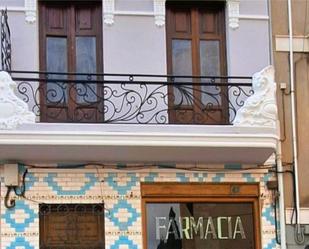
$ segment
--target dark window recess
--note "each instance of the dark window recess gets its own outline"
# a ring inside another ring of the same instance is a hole
[[[46,249],[104,249],[104,208],[103,204],[42,204],[40,207],[39,220],[40,218],[40,249]]]
[[[203,2],[199,1],[185,2],[167,1],[167,22],[166,26],[167,38],[167,49],[168,71],[170,75],[199,76],[222,76],[226,75],[225,34],[225,18],[224,11],[225,7],[224,3],[218,2]],[[173,123],[194,123],[217,124],[223,124],[228,122],[229,118],[227,99],[228,95],[226,86],[214,85],[220,83],[228,83],[226,79],[216,78],[177,78],[177,83],[169,88],[169,117]]]

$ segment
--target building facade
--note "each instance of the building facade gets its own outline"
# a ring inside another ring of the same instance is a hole
[[[307,183],[308,171],[307,167],[308,157],[308,133],[305,131],[308,126],[308,34],[308,21],[307,17],[309,12],[308,1],[292,1],[289,5],[289,1],[272,1],[272,26],[274,54],[274,61],[276,72],[276,80],[278,84],[278,89],[277,93],[281,127],[282,160],[284,167],[285,197],[287,232],[287,242],[288,248],[305,248],[308,244],[308,190]]]
[[[8,10],[2,13],[1,39],[2,45],[2,68],[5,72],[0,72],[0,116],[1,234],[0,247],[4,249],[17,248],[103,248],[111,249],[128,248],[138,249],[175,248],[280,248],[279,209],[276,183],[278,176],[274,156],[278,141],[276,91],[272,61],[270,6],[268,1],[169,1],[159,0],[57,1],[1,0],[0,5]]]

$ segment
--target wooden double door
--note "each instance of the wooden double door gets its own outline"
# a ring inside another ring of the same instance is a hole
[[[40,8],[39,18],[40,28],[40,71],[55,72],[47,75],[47,80],[41,83],[41,120],[47,122],[99,122],[103,120],[102,107],[100,107],[100,85],[88,83],[83,80],[96,80],[98,76],[81,75],[82,73],[91,74],[103,71],[102,62],[102,14],[101,1],[40,1]],[[67,72],[78,72],[80,75],[67,74]]]
[[[222,86],[220,87],[213,85],[222,83],[221,79],[202,79],[197,76],[217,76],[226,75],[225,22],[225,16],[224,14],[225,6],[223,2],[213,2],[199,1],[183,2],[167,1],[167,24],[166,22],[168,73],[174,75],[186,75],[194,77],[173,78],[175,83],[169,90],[169,117],[172,123],[206,123],[210,124],[214,123],[218,124],[227,122],[228,116],[226,98],[226,89]],[[176,83],[187,84],[181,86]],[[202,83],[208,84],[210,85],[200,85]]]

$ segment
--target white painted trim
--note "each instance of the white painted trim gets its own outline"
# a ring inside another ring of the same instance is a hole
[[[0,145],[66,145],[70,146],[79,145],[88,146],[86,145],[105,146],[172,146],[183,147],[187,146],[194,147],[228,147],[249,147],[262,148],[266,147],[275,149],[277,137],[276,135],[262,134],[215,134],[181,134],[151,133],[118,133],[104,132],[100,133],[96,132],[80,134],[82,133],[68,132],[64,133],[60,132],[13,132],[10,134],[0,133]]]
[[[129,125],[115,124],[111,125],[105,124],[98,125],[94,124],[67,124],[55,123],[51,124],[39,123],[33,124],[24,124],[14,130],[0,130],[0,144],[18,144],[23,145],[27,144],[54,145],[123,145],[160,146],[164,145],[169,146],[191,146],[195,147],[206,146],[233,146],[237,145],[242,146],[250,141],[250,145],[259,147],[269,146],[276,149],[276,144],[272,144],[278,138],[275,129],[271,128],[250,126],[246,127],[228,126],[207,126],[201,127],[194,125],[180,125],[176,126],[170,125],[164,125],[164,127],[156,125],[147,125],[133,124]]]
[[[293,52],[309,52],[309,36],[293,36]],[[289,39],[288,35],[277,35],[275,38],[275,50],[279,52],[289,52]]]
[[[114,24],[114,20],[115,4],[114,0],[104,0],[103,3],[103,19],[104,23],[108,25],[112,25]]]
[[[8,12],[24,12],[25,14],[25,19],[26,23],[31,24],[35,23],[37,19],[37,0],[24,0],[24,6],[0,6],[0,9],[7,9]]]
[[[165,4],[166,0],[153,0],[154,6],[154,10],[155,22],[156,26],[161,27],[163,27],[165,24]]]
[[[270,19],[269,16],[265,15],[239,15],[239,19],[243,19],[254,20],[268,20]]]
[[[153,16],[155,15],[154,12],[150,12],[136,11],[116,11],[115,10],[114,15],[132,16]]]
[[[195,126],[196,130],[191,127],[166,125],[162,126],[148,125],[111,125],[103,124],[94,126],[83,124],[78,125],[68,124],[59,124],[45,125],[41,123],[24,125],[15,130],[0,130],[0,158],[34,163],[43,162],[47,163],[56,162],[108,162],[149,163],[153,162],[202,163],[220,164],[229,163],[255,164],[262,165],[275,150],[278,138],[275,129],[268,129],[264,127],[252,127],[218,126],[214,127],[206,126],[202,128]]]
[[[300,218],[301,216],[300,224],[309,224],[309,208],[300,208]],[[291,221],[291,217],[293,212],[293,208],[286,208],[286,223],[288,224],[292,224]],[[295,221],[295,214],[294,212],[294,217],[293,221]]]
[[[25,2],[25,18],[27,23],[32,24],[36,22],[37,16],[37,0],[24,0]]]
[[[240,0],[227,0],[228,19],[229,27],[235,30],[239,28],[239,20],[240,12],[239,8],[240,4]]]
[[[0,6],[0,9],[3,10],[7,9],[8,12],[23,12],[25,11],[25,7],[19,6],[21,7],[17,6],[7,6],[9,7],[4,6]]]

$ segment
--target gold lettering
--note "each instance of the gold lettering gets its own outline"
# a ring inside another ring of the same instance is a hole
[[[237,216],[235,224],[234,232],[233,237],[233,239],[236,239],[236,235],[239,234],[240,234],[240,235],[242,239],[246,239],[246,237],[242,223],[241,218],[238,216]]]
[[[166,217],[156,217],[156,239],[159,240],[161,239],[160,229],[162,229],[166,230],[165,221],[166,221]],[[164,220],[164,224],[162,225],[160,225],[160,220]]]
[[[182,229],[181,227],[182,233],[182,237],[185,239],[191,239],[189,231],[190,227],[190,224],[189,217],[184,217],[183,216],[181,225]]]
[[[195,221],[194,217],[190,217],[191,233],[191,238],[193,238],[193,231],[197,236],[199,231],[200,233],[200,239],[204,238],[203,237],[203,217],[199,217],[197,223]]]
[[[217,239],[217,237],[215,229],[213,222],[213,221],[212,217],[208,217],[207,225],[206,227],[205,234],[204,238],[207,239],[208,235],[208,234],[212,234],[212,238],[215,239]]]
[[[232,217],[228,217],[228,238],[231,239],[232,239],[232,232],[233,234],[232,229]]]
[[[167,241],[169,234],[174,234],[174,238],[176,239],[180,239],[178,238],[180,237],[178,232],[180,231],[177,231],[176,223],[175,219],[171,219],[169,220],[168,229],[166,235],[165,241],[166,239]]]
[[[217,220],[217,225],[218,235],[218,239],[228,239],[228,237],[222,236],[222,220],[228,220],[228,217],[218,217]]]

